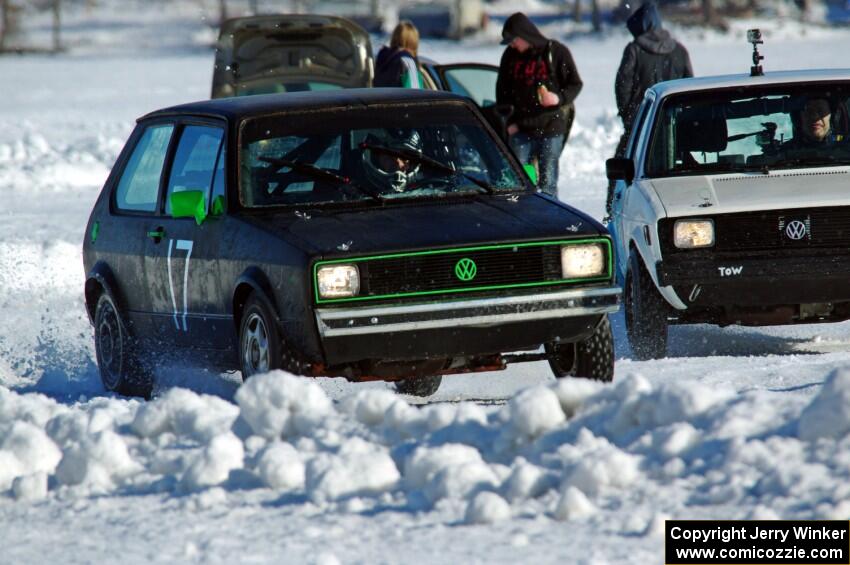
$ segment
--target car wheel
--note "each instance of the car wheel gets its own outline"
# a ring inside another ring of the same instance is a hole
[[[240,368],[242,373],[243,381],[253,375],[277,369],[283,369],[294,374],[302,374],[301,365],[297,360],[297,356],[287,348],[285,343],[280,334],[272,308],[262,296],[254,293],[247,300],[243,311],[239,334],[240,352]]]
[[[603,316],[592,335],[580,342],[574,343],[549,343],[545,345],[545,350],[548,355],[550,367],[556,378],[575,377],[609,382],[613,380],[614,370],[614,346],[612,330],[607,316]]]
[[[635,358],[641,360],[657,359],[666,356],[668,332],[667,314],[668,305],[658,291],[636,252],[630,254],[625,286],[625,314],[627,335]]]
[[[94,327],[95,331],[95,347],[97,362],[104,387],[108,390],[127,396],[140,396],[146,399],[150,398],[153,386],[152,372],[139,361],[137,346],[128,330],[128,325],[112,297],[107,293],[103,293],[99,298],[96,306]]]
[[[442,375],[433,375],[435,376],[413,377],[395,382],[396,391],[402,394],[407,394],[412,396],[427,397],[435,394],[441,385]]]

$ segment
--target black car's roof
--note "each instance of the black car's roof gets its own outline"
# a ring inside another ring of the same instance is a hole
[[[218,117],[233,121],[291,110],[318,109],[325,107],[353,106],[360,105],[366,107],[379,104],[427,101],[431,102],[456,101],[469,102],[463,97],[449,92],[415,89],[393,88],[364,88],[298,92],[280,94],[258,95],[216,99],[196,102],[160,109],[141,117],[138,121],[165,116],[184,116],[188,115]]]

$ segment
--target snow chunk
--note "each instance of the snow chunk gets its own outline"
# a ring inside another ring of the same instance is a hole
[[[465,518],[466,523],[473,524],[489,524],[510,519],[511,515],[511,509],[509,504],[500,496],[492,492],[481,492],[470,502],[466,509]]]
[[[306,435],[333,411],[332,402],[319,386],[307,380],[290,375],[279,370],[266,374],[254,376],[241,386],[235,396],[241,410],[241,415],[256,434],[271,439],[283,436]]]
[[[117,482],[140,470],[140,465],[131,458],[127,445],[122,437],[109,429],[85,438],[79,443],[73,443],[64,450],[62,458],[56,470],[55,476],[60,484],[71,485],[86,485],[97,491],[105,492],[111,490]]]
[[[561,403],[557,394],[546,386],[538,386],[525,390],[510,400],[507,407],[509,418],[509,424],[518,435],[533,439],[558,426],[566,420],[565,414],[561,407]]]
[[[394,489],[400,478],[400,474],[392,458],[384,447],[354,437],[345,443],[337,454],[324,453],[312,459],[308,464],[306,472],[306,488],[312,499],[320,502],[326,500],[338,500],[353,496],[373,496]]]
[[[477,449],[463,444],[447,444],[434,448],[419,446],[405,462],[405,478],[409,487],[423,489],[427,497],[433,502],[443,498],[465,498],[482,490],[494,490],[500,483],[498,474],[488,465],[483,460]]]
[[[638,457],[619,449],[604,438],[595,436],[586,428],[579,433],[575,445],[564,445],[559,450],[559,454],[563,456],[566,462],[573,462],[567,473],[562,487],[566,488],[573,486],[590,495],[595,495],[609,487],[624,488],[633,484],[640,478],[639,461]]]
[[[238,408],[233,404],[215,396],[197,394],[186,389],[176,388],[170,390],[160,397],[140,407],[130,427],[141,437],[152,438],[168,432],[206,442],[228,431],[239,414]]]
[[[551,390],[555,393],[560,403],[561,407],[567,418],[571,418],[591,396],[606,388],[606,384],[600,382],[587,379],[579,379],[570,378],[566,379],[559,379],[555,384],[551,386]]]
[[[28,422],[20,421],[13,424],[0,445],[0,492],[9,488],[15,478],[41,472],[51,474],[61,459],[62,455],[61,451],[42,429]]]
[[[813,441],[822,438],[831,438],[838,439],[850,433],[850,369],[836,369],[828,376],[824,385],[820,392],[803,411],[800,417],[798,432],[800,439],[807,441]]]
[[[257,467],[260,476],[266,485],[274,489],[291,490],[303,488],[305,481],[305,466],[298,451],[290,444],[285,442],[277,442],[268,446],[260,457]]]
[[[579,519],[589,516],[596,512],[596,508],[583,492],[571,486],[566,488],[555,507],[554,516],[557,520],[564,521]]]
[[[556,485],[556,480],[542,469],[535,465],[531,464],[520,458],[517,464],[513,469],[506,481],[504,491],[507,499],[513,501],[530,498],[538,497]]]
[[[40,472],[31,475],[19,477],[14,480],[12,487],[12,491],[15,499],[23,501],[34,501],[44,499],[47,495],[48,490],[47,473]]]
[[[352,415],[360,422],[368,426],[378,426],[389,420],[388,416],[391,412],[394,416],[405,411],[403,407],[396,408],[396,404],[410,406],[390,390],[362,390],[342,402],[341,410]]]
[[[192,463],[182,478],[182,485],[186,490],[191,491],[199,490],[206,487],[220,484],[229,478],[230,471],[243,467],[244,451],[242,442],[233,433],[229,432],[214,438],[198,457]]]

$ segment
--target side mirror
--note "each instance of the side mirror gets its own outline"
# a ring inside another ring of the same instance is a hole
[[[525,172],[533,184],[536,185],[538,184],[538,176],[536,167],[532,164],[523,164],[523,168]]]
[[[612,181],[623,180],[629,185],[634,179],[635,174],[634,163],[632,159],[615,157],[616,158],[611,158],[606,161],[606,170],[607,178]]]
[[[174,218],[193,217],[198,225],[201,225],[207,216],[205,199],[203,191],[198,190],[188,190],[190,191],[176,192],[170,195],[171,216]]]

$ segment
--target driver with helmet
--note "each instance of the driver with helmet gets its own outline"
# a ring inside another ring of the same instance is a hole
[[[380,130],[370,133],[361,145],[363,151],[362,155],[364,172],[367,180],[377,188],[383,190],[388,188],[392,191],[401,193],[408,189],[409,184],[419,172],[420,164],[415,157],[422,153],[422,142],[420,134],[414,129],[395,128]]]

